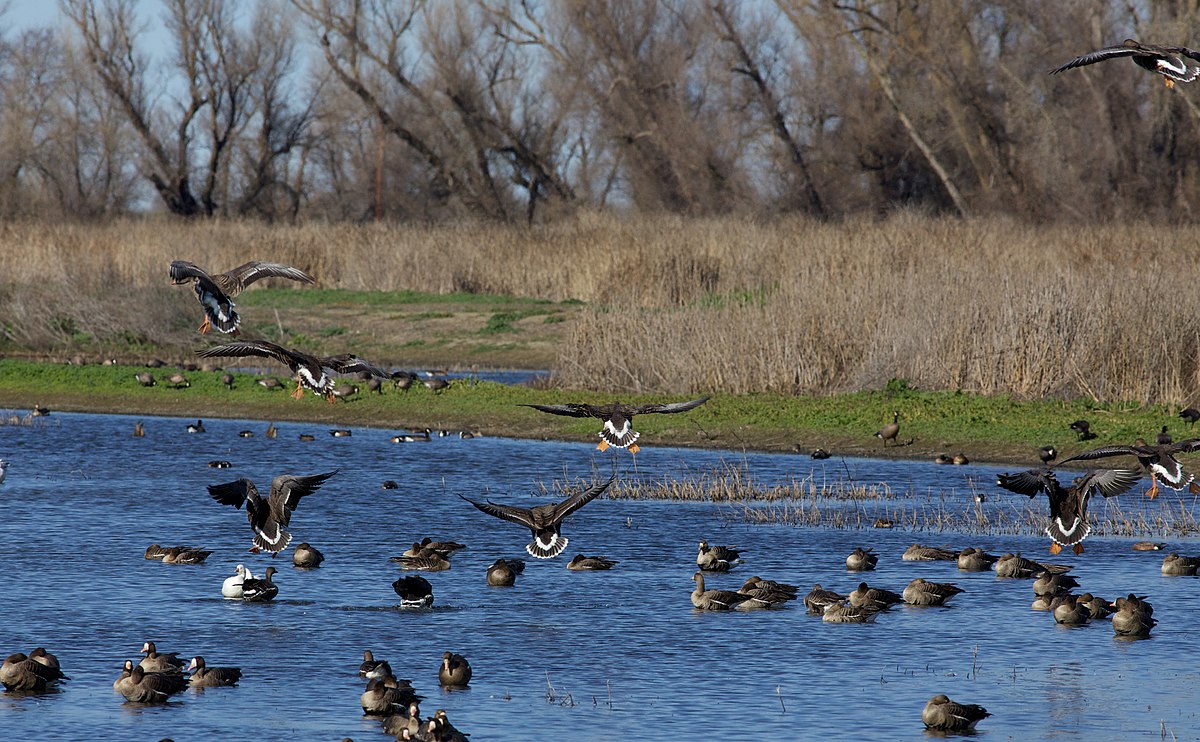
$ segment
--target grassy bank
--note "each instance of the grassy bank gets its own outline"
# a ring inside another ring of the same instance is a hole
[[[819,446],[837,455],[878,455],[928,459],[940,453],[965,453],[971,460],[1035,464],[1037,447],[1055,444],[1065,455],[1095,445],[1151,436],[1165,423],[1181,438],[1188,432],[1173,407],[1081,402],[1035,402],[957,393],[916,391],[896,383],[882,390],[821,397],[797,397],[767,393],[731,395],[716,393],[708,403],[684,415],[642,415],[635,420],[644,444],[807,452]],[[170,370],[149,369],[161,382],[155,387],[143,388],[133,376],[145,367],[43,364],[9,359],[0,361],[0,409],[29,409],[35,402],[52,409],[149,415],[302,420],[393,428],[444,428],[477,430],[489,435],[595,441],[600,422],[548,415],[518,406],[523,403],[608,402],[612,395],[461,381],[437,394],[417,384],[405,392],[389,388],[381,395],[362,394],[348,401],[330,404],[310,394],[295,402],[283,391],[265,391],[250,374],[237,374],[233,391],[222,386],[219,372],[187,372],[190,388],[172,389],[162,382]],[[900,446],[885,447],[873,436],[895,409],[901,412]],[[1067,425],[1078,417],[1090,420],[1097,439],[1080,444]],[[622,395],[623,402],[660,401],[662,396]],[[286,369],[279,367],[278,378],[286,378]]]

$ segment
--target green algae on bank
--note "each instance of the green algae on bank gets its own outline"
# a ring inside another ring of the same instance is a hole
[[[718,448],[807,452],[819,446],[836,455],[930,458],[940,452],[965,453],[971,460],[1037,464],[1037,449],[1045,444],[1057,447],[1062,457],[1095,445],[1151,437],[1165,424],[1179,439],[1191,432],[1171,407],[1085,401],[1025,401],[955,392],[924,392],[893,384],[888,389],[820,397],[797,397],[772,394],[715,395],[706,404],[683,415],[641,415],[635,421],[643,446],[674,445]],[[331,404],[309,393],[296,402],[283,390],[269,391],[257,384],[253,374],[236,373],[232,391],[221,383],[222,372],[184,372],[192,386],[176,390],[161,382],[153,387],[141,387],[134,374],[147,370],[161,378],[166,370],[138,366],[64,365],[0,359],[0,408],[28,408],[37,402],[52,409],[129,414],[303,420],[392,428],[452,428],[478,430],[489,435],[595,441],[600,421],[549,416],[519,405],[573,402],[605,403],[613,400],[610,394],[541,389],[470,380],[461,380],[437,394],[418,384],[403,392],[385,384],[385,394],[361,393],[348,401]],[[899,446],[885,446],[874,435],[895,410],[900,412]],[[1097,438],[1080,443],[1068,424],[1079,418],[1088,419]],[[625,402],[664,401],[662,395],[621,395]],[[287,372],[282,366],[274,376],[284,380]]]

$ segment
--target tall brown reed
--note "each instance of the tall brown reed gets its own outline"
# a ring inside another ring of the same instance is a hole
[[[878,387],[891,378],[906,378],[921,388],[1012,394],[1023,398],[1084,396],[1104,400],[1181,403],[1200,397],[1200,302],[1190,270],[1199,238],[1188,228],[1147,224],[1034,226],[1001,219],[948,220],[903,213],[882,221],[819,223],[797,218],[763,222],[743,218],[697,219],[584,214],[570,221],[532,228],[479,224],[448,226],[327,225],[271,226],[248,222],[127,221],[98,226],[13,223],[0,226],[0,251],[6,258],[0,286],[0,328],[12,341],[29,346],[69,345],[73,329],[97,335],[118,327],[150,342],[169,342],[162,328],[181,330],[196,321],[184,291],[165,292],[167,263],[181,257],[221,271],[252,258],[293,263],[315,274],[321,287],[366,290],[468,291],[584,301],[592,305],[572,332],[559,358],[560,381],[570,387],[677,392],[709,390],[819,394]],[[57,325],[37,323],[58,316]]]

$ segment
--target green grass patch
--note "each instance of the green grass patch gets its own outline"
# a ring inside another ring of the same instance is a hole
[[[345,327],[335,326],[320,329],[317,333],[319,336],[324,338],[340,336],[345,334],[349,331]]]
[[[673,444],[787,450],[799,442],[826,447],[836,454],[872,455],[885,451],[873,434],[899,410],[902,442],[915,438],[916,444],[889,449],[891,455],[914,456],[922,445],[944,450],[972,452],[971,460],[1016,461],[1033,467],[1037,446],[1056,445],[1064,456],[1096,446],[1151,436],[1164,424],[1180,439],[1191,433],[1172,407],[1096,403],[1089,401],[1026,401],[953,392],[924,392],[893,383],[888,389],[824,397],[794,397],[772,394],[715,395],[708,403],[681,415],[640,415],[635,422],[645,445]],[[83,411],[289,419],[334,420],[380,426],[423,425],[444,427],[458,425],[492,434],[594,440],[599,421],[545,415],[516,405],[525,403],[612,402],[612,394],[505,386],[491,383],[459,383],[435,396],[423,388],[371,396],[332,406],[310,394],[299,402],[257,386],[252,375],[238,373],[234,391],[223,388],[219,372],[186,372],[192,388],[141,387],[133,376],[144,367],[44,364],[0,359],[0,407],[29,408],[34,403]],[[1067,426],[1079,417],[1090,421],[1096,440],[1081,443]],[[621,401],[635,403],[686,399],[700,394],[620,396]],[[172,369],[152,369],[153,374],[163,380]],[[275,376],[286,378],[286,369],[278,367]]]

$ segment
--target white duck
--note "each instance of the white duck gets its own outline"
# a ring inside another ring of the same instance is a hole
[[[222,588],[222,596],[229,599],[241,599],[243,595],[243,584],[244,580],[253,578],[252,572],[241,564],[238,564],[235,569],[235,574],[225,579]]]

